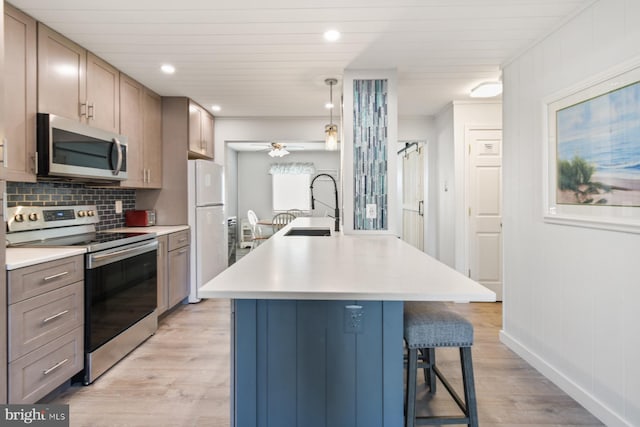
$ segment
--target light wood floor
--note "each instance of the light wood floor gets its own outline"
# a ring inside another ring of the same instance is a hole
[[[161,320],[157,333],[89,387],[71,387],[52,402],[70,404],[71,426],[141,426],[186,426],[229,427],[229,302],[225,300],[208,300],[198,304],[181,306]],[[603,426],[593,416],[498,341],[498,334],[501,324],[501,304],[496,303],[450,304],[475,324],[476,341],[473,348],[474,366],[480,423],[481,427],[586,426]],[[419,384],[419,414],[434,411],[456,412],[442,385],[433,399],[426,399],[423,385]],[[439,364],[451,382],[457,383],[460,377],[457,352],[451,349],[440,349],[437,355]]]

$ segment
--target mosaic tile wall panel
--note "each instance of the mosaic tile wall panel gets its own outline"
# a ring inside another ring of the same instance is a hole
[[[354,80],[354,218],[354,230],[387,230],[388,196],[387,152],[388,138],[387,132],[388,128],[388,80]],[[376,204],[376,218],[366,218],[366,208],[367,204]]]
[[[100,222],[97,226],[98,231],[125,226],[124,212],[116,215],[114,205],[116,200],[121,200],[123,204],[123,212],[135,208],[135,190],[114,188],[93,188],[77,183],[49,182],[25,183],[7,182],[7,207],[13,207],[18,205],[31,206],[54,206],[77,205],[97,205]]]

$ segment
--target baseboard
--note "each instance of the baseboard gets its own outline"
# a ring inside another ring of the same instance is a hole
[[[499,335],[500,341],[525,360],[537,370],[585,408],[602,422],[609,427],[633,427],[633,425],[614,412],[586,390],[574,382],[520,342],[511,336],[502,329]]]

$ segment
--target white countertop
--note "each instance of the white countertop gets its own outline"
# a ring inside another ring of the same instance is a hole
[[[54,248],[6,248],[6,270],[12,270],[37,264],[82,254],[86,253],[86,248],[68,247],[58,247]]]
[[[150,233],[155,233],[159,236],[190,229],[188,225],[167,225],[163,226],[159,225],[158,226],[140,227],[125,227],[106,230],[104,231],[113,232],[122,232],[127,233],[127,232]]]
[[[458,272],[393,236],[375,235],[345,235],[338,233],[329,237],[283,236],[292,227],[325,227],[333,229],[334,221],[330,218],[298,218],[199,289],[199,296],[205,298],[266,299],[373,300],[476,301],[495,301],[495,293]]]

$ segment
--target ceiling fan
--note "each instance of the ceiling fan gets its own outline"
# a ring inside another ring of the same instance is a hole
[[[286,148],[292,148],[296,150],[304,150],[304,146],[298,145],[290,145],[282,143],[274,142],[268,143],[254,143],[251,145],[263,147],[264,150],[269,150],[268,155],[272,157],[282,157],[291,153]]]

